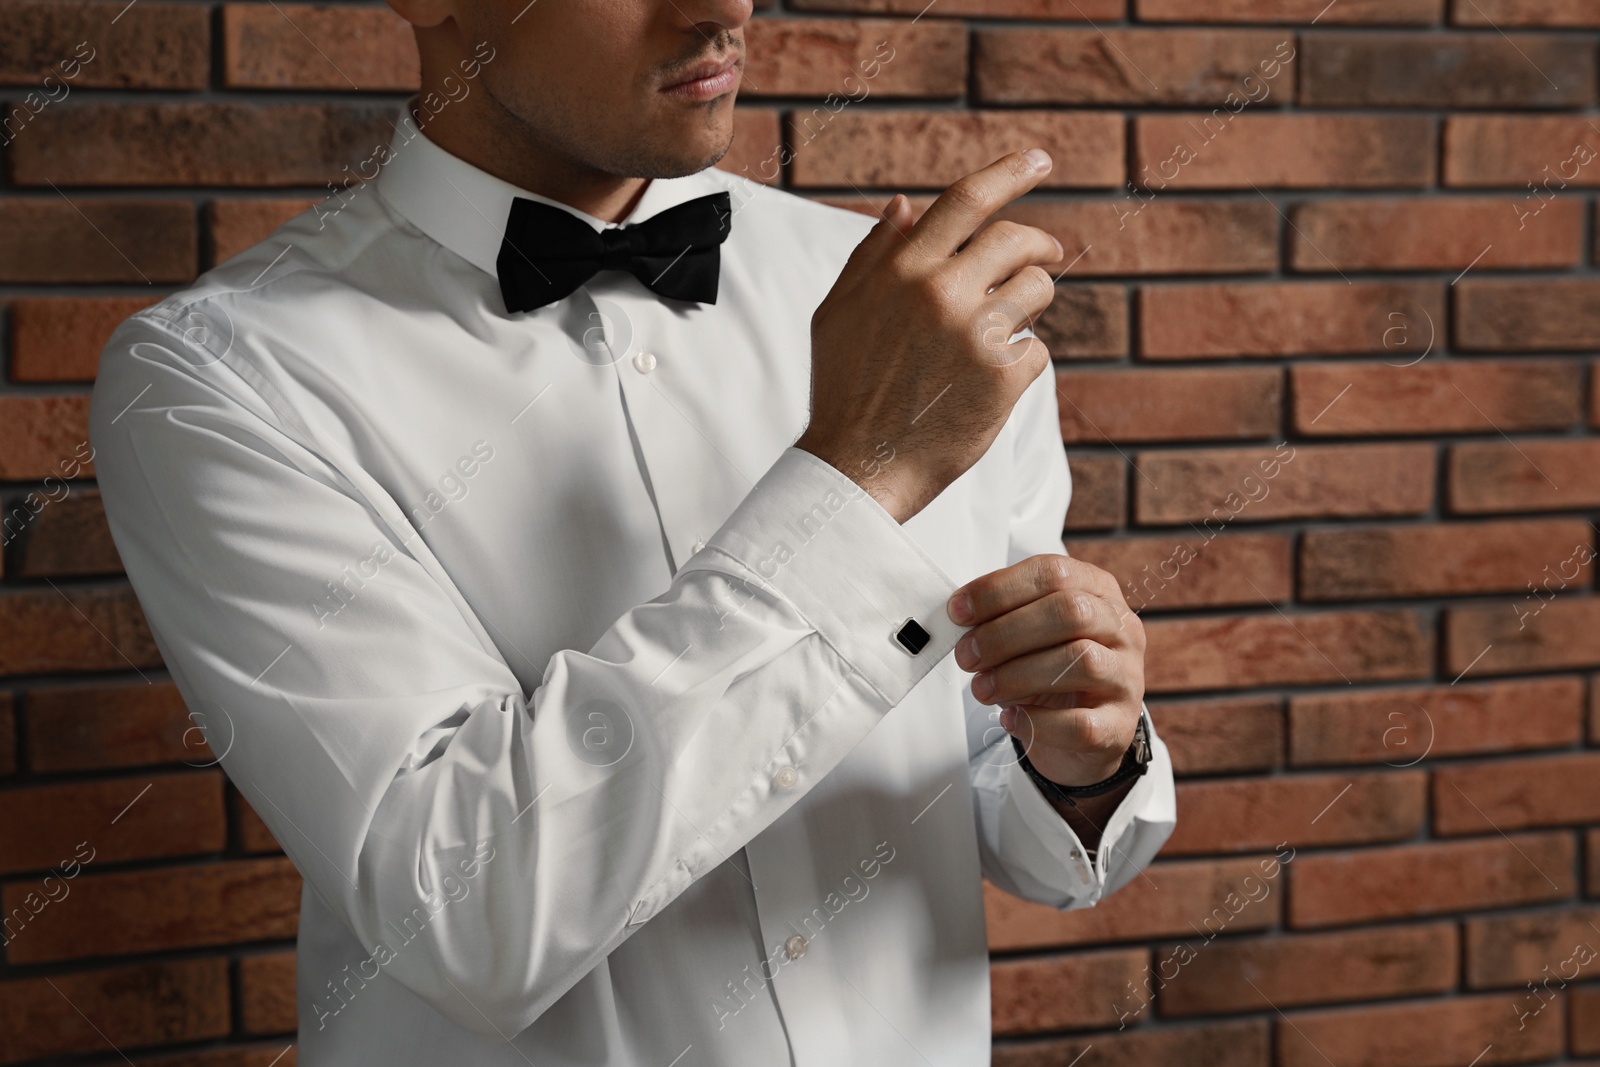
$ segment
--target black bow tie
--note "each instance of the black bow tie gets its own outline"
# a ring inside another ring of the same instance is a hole
[[[524,198],[514,198],[496,267],[507,312],[531,311],[568,296],[602,269],[629,271],[656,294],[680,300],[716,303],[721,245],[731,231],[730,194],[721,192],[676,205],[641,223],[598,231],[566,210]]]

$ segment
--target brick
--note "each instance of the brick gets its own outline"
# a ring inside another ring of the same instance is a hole
[[[1291,212],[1289,261],[1296,271],[1317,272],[1356,270],[1459,270],[1469,269],[1571,267],[1583,261],[1583,201],[1568,196],[1549,202],[1537,218],[1520,221],[1506,197],[1452,197],[1427,199],[1395,198],[1320,201],[1300,205]]]
[[[301,878],[286,858],[226,862],[203,866],[80,876],[73,882],[73,907],[47,907],[36,914],[7,950],[10,962],[32,963],[98,956],[172,950],[294,937],[298,921]],[[28,883],[10,883],[4,889],[3,906],[9,914],[32,888]]]
[[[1058,273],[1071,273],[1074,277],[1167,274],[1261,273],[1274,269],[1277,261],[1278,218],[1272,206],[1265,202],[1157,198],[1148,202],[1129,197],[1102,201],[1020,201],[1007,206],[996,215],[1047,230],[1063,244],[1067,263]]]
[[[1018,18],[1070,22],[1093,20],[1119,20],[1124,16],[1126,0],[940,0],[938,10],[941,16],[973,16],[985,18]],[[920,15],[927,9],[927,0],[791,0],[785,5],[790,10],[874,14]]]
[[[0,775],[9,775],[15,773],[17,766],[17,746],[15,704],[13,696],[8,692],[0,692]]]
[[[41,114],[10,150],[12,181],[19,185],[164,185],[253,186],[318,185],[348,177],[343,168],[353,168],[392,138],[395,110],[390,104],[279,104],[178,102],[174,103],[86,103]]]
[[[226,261],[269,237],[276,229],[296,216],[310,209],[319,201],[296,198],[271,198],[267,199],[230,199],[214,201],[207,206],[206,213],[211,242],[211,261],[216,264]]]
[[[1134,181],[1160,194],[1168,189],[1333,188],[1427,187],[1435,174],[1433,119],[1422,117],[1236,114],[1225,109],[1216,115],[1142,115],[1136,121]]]
[[[1294,429],[1304,436],[1489,433],[1565,428],[1581,422],[1581,365],[1570,361],[1521,359],[1419,362],[1409,366],[1374,364],[1307,365],[1290,368]]]
[[[222,777],[219,771],[93,781],[16,788],[0,793],[0,872],[46,870],[72,857],[75,844],[87,841],[96,863],[178,856],[220,851],[226,844],[226,821],[222,804]]]
[[[1600,822],[1600,752],[1527,756],[1436,768],[1434,772],[1434,831],[1441,835],[1503,832],[1520,829]]]
[[[1207,538],[1191,535],[1107,540],[1072,540],[1067,543],[1067,553],[1106,569],[1118,579],[1129,607],[1138,612],[1224,606],[1256,606],[1266,601],[1287,601],[1291,596],[1289,539],[1280,535],[1232,535]]]
[[[1162,853],[1171,856],[1201,853],[1257,851],[1283,846],[1301,847],[1401,840],[1416,834],[1425,822],[1426,776],[1423,772],[1385,771],[1185,782],[1178,785],[1178,824]],[[1238,818],[1240,812],[1252,813],[1248,820]]]
[[[1566,188],[1600,186],[1600,133],[1589,119],[1560,116],[1453,115],[1445,120],[1444,149],[1444,183],[1456,186],[1498,186],[1516,189],[1517,216],[1539,207],[1542,200]]]
[[[1112,456],[1092,456],[1075,454],[1068,457],[1072,483],[1072,493],[1065,524],[1066,530],[1086,530],[1114,528],[1125,524],[1127,516],[1127,473],[1123,458]]]
[[[733,118],[733,140],[726,155],[716,164],[717,168],[763,184],[777,184],[782,178],[781,144],[782,140],[780,115],[777,109],[742,107],[734,109]]]
[[[1291,697],[1289,704],[1289,762],[1296,767],[1381,762],[1400,767],[1413,765],[1428,755],[1436,758],[1546,748],[1565,748],[1582,742],[1584,693],[1582,683],[1574,677],[1481,684],[1463,684]]]
[[[17,395],[0,397],[0,469],[0,478],[20,480],[78,478],[92,475],[92,451],[87,437],[88,393],[61,395]]]
[[[92,200],[0,198],[0,231],[8,236],[0,246],[0,284],[45,283],[143,283],[184,282],[194,278],[197,261],[197,230],[192,206],[180,201]]]
[[[412,26],[388,7],[355,7],[342,5],[279,4],[263,7],[255,4],[229,3],[223,9],[224,84],[233,89],[375,90],[412,91],[419,88],[419,60]],[[461,79],[470,92],[472,81]]]
[[[1576,856],[1572,837],[1565,833],[1540,833],[1443,843],[1429,843],[1296,857],[1289,865],[1288,920],[1293,929],[1335,926],[1389,919],[1422,917],[1461,911],[1510,907],[1570,899],[1577,889],[1572,871]]]
[[[1066,29],[977,29],[974,40],[973,72],[975,98],[984,103],[1023,104],[1199,105],[1222,106],[1232,92],[1234,101],[1286,103],[1293,93],[1293,36],[1277,31],[1240,30]]]
[[[1520,351],[1578,350],[1600,347],[1600,280],[1551,278],[1528,282],[1467,279],[1456,285],[1455,330],[1457,343],[1463,350],[1497,350]]]
[[[174,683],[161,682],[58,686],[30,690],[24,706],[28,740],[28,759],[33,769],[42,772],[81,771],[185,762],[198,767],[215,763],[197,723],[205,723],[198,716],[192,721]]]
[[[1592,980],[1600,969],[1600,954],[1594,946],[1600,943],[1600,909],[1590,908],[1542,912],[1537,914],[1467,919],[1463,924],[1463,947],[1466,960],[1465,974],[1468,987],[1476,989],[1509,988],[1539,982],[1552,992],[1579,977]]]
[[[238,974],[243,1031],[250,1035],[293,1034],[298,1029],[295,996],[295,955],[292,951],[245,957],[240,961]]]
[[[1280,685],[1408,679],[1427,675],[1433,655],[1431,634],[1410,611],[1281,615],[1276,613],[1244,616],[1147,620],[1146,691],[1156,693]]]
[[[1399,106],[1420,108],[1581,107],[1595,100],[1595,53],[1587,41],[1555,35],[1523,34],[1508,38],[1497,34],[1433,33],[1375,34],[1348,32],[1310,34],[1301,41],[1299,103],[1319,107]]]
[[[108,1042],[116,1048],[134,1048],[223,1037],[230,1030],[229,981],[225,959],[191,959],[11,980],[0,983],[0,1064],[74,1053],[104,1053]]]
[[[1056,360],[1095,360],[1124,358],[1129,352],[1129,318],[1127,293],[1122,287],[1113,285],[1060,285],[1056,287],[1054,301],[1032,326]]]
[[[1600,666],[1600,598],[1560,598],[1549,602],[1536,595],[1517,602],[1446,609],[1443,632],[1447,670],[1453,675],[1477,676]]]
[[[12,341],[10,376],[13,381],[32,382],[92,381],[96,374],[100,354],[115,327],[136,312],[157,302],[148,296],[127,297],[40,297],[16,299],[11,305]]]
[[[1452,0],[1451,22],[1464,26],[1512,26],[1591,27],[1600,26],[1600,14],[1589,0]]]
[[[1240,939],[1221,942],[1189,942],[1187,951],[1167,946],[1157,950],[1157,959],[1188,960],[1157,996],[1164,1016],[1216,1014],[1442,993],[1455,989],[1459,955],[1455,924],[1436,923],[1418,926]]]
[[[1148,953],[1142,948],[991,964],[992,1027],[995,1035],[1003,1035],[1101,1027],[1117,1021],[1115,1004],[1128,984],[1142,985],[1148,972]]]
[[[968,60],[967,35],[963,25],[932,19],[913,23],[903,20],[853,19],[755,19],[746,26],[746,69],[739,93],[743,97],[784,96],[860,98],[864,92],[878,98],[956,98],[964,93]]]
[[[1590,829],[1585,832],[1584,850],[1585,854],[1585,882],[1587,893],[1590,897],[1600,896],[1600,830]]]
[[[1589,741],[1593,744],[1600,741],[1600,673],[1589,675],[1589,702],[1588,735]]]
[[[1105,112],[844,110],[835,115],[824,109],[817,118],[799,111],[791,115],[788,140],[793,152],[792,181],[798,187],[843,186],[940,189],[1012,152],[1034,146],[1053,148],[1054,166],[1038,188],[1117,188],[1123,184],[1124,132],[1121,116]]]
[[[1068,444],[1143,441],[1172,441],[1268,438],[1280,428],[1284,378],[1279,370],[1262,368],[1208,369],[1062,370],[1056,371],[1062,437]]]
[[[1359,600],[1506,592],[1522,593],[1530,584],[1550,578],[1554,589],[1563,572],[1579,570],[1593,555],[1593,529],[1579,520],[1511,520],[1443,525],[1388,526],[1356,530],[1306,531],[1300,541],[1300,599],[1310,601]]]
[[[63,498],[46,502],[25,534],[18,539],[15,568],[16,575],[31,577],[77,576],[121,573],[122,566],[107,524],[101,499],[98,490],[80,489]]]
[[[1283,1067],[1325,1067],[1328,1062],[1349,1065],[1405,1064],[1409,1067],[1459,1067],[1478,1057],[1475,1067],[1541,1061],[1560,1054],[1563,1042],[1563,1011],[1556,1005],[1522,1027],[1503,996],[1422,1001],[1413,1003],[1295,1013],[1277,1031],[1275,1062]]]
[[[1589,985],[1573,989],[1569,995],[1569,1008],[1571,1015],[1571,1051],[1576,1054],[1600,1054],[1600,986]]]
[[[1424,444],[1364,444],[1172,451],[1139,453],[1136,457],[1135,512],[1140,524],[1202,523],[1209,537],[1232,522],[1257,522],[1287,519],[1416,515],[1427,511],[1433,502],[1434,447]]]
[[[62,90],[97,88],[199,90],[207,86],[210,64],[208,11],[189,4],[144,2],[124,12],[117,1],[77,2],[70,0],[6,0],[0,7],[8,31],[0,39],[0,84],[26,86],[60,100]],[[47,74],[55,79],[47,85],[43,80]]]
[[[1600,461],[1600,440],[1586,439],[1566,440],[1527,440],[1515,443],[1475,443],[1452,446],[1447,459],[1448,495],[1450,510],[1460,515],[1515,511],[1562,510],[1600,506],[1600,483],[1592,475]]]
[[[130,667],[156,667],[161,659],[131,589],[124,587],[98,588],[73,587],[65,591],[28,589],[0,596],[0,676],[79,670],[124,670]]]
[[[243,851],[250,854],[275,853],[283,851],[270,830],[251,805],[235,790],[231,790],[238,830],[238,842]]]
[[[1442,285],[1422,282],[1332,282],[1154,285],[1138,289],[1140,354],[1147,359],[1172,359],[1347,355],[1388,352],[1396,365],[1411,360],[1428,349],[1430,340],[1441,339],[1447,323]]]
[[[1222,700],[1149,702],[1149,709],[1158,733],[1168,746],[1175,773],[1181,777],[1205,774],[1269,770],[1278,764],[1283,744],[1284,727],[1281,701],[1273,696]]]
[[[993,1050],[992,1067],[1060,1067],[1079,1061],[1087,1067],[1147,1067],[1152,1064],[1182,1064],[1186,1067],[1270,1067],[1270,1054],[1267,1023],[1264,1019],[1222,1022],[1198,1026],[1164,1026],[1157,1030],[1094,1033],[1081,1038],[1064,1038],[998,1046]]]
[[[1139,21],[1147,22],[1332,24],[1349,23],[1364,25],[1432,24],[1438,21],[1444,0],[1347,0],[1330,7],[1325,0],[1136,0]]]
[[[1063,911],[1018,899],[985,882],[985,910],[990,951],[1001,952],[1187,935],[1195,931],[1233,934],[1271,929],[1281,918],[1284,882],[1279,878],[1282,865],[1273,856],[1158,863],[1092,908]]]

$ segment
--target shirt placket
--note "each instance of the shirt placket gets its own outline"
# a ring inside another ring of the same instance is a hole
[[[766,459],[752,454],[748,443],[727,440],[717,425],[698,423],[684,396],[692,381],[683,376],[709,374],[708,367],[684,367],[682,359],[711,359],[711,352],[690,349],[654,296],[634,297],[621,285],[592,284],[581,292],[594,301],[645,470],[641,472],[651,490],[675,569],[696,552],[753,487],[749,466],[758,478]],[[805,920],[822,902],[803,818],[782,818],[745,846],[755,901],[765,958],[753,969],[766,981],[785,1028],[797,1067],[831,1067],[850,1062],[847,1024],[839,997],[830,947],[819,942],[814,949]],[[777,794],[796,787],[796,771],[776,773],[768,788]]]

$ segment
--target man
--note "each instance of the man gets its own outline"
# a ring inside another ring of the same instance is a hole
[[[728,150],[749,0],[391,0],[417,29],[424,93],[373,166],[382,170],[118,329],[104,353],[91,413],[99,476],[115,540],[170,671],[223,766],[305,876],[297,965],[301,1063],[309,1065],[979,1064],[988,1062],[988,985],[980,879],[1057,908],[1089,906],[1139,873],[1174,823],[1170,759],[1142,713],[1142,633],[1111,576],[1060,554],[1069,485],[1047,352],[1025,327],[1048,303],[1061,246],[1039,230],[987,219],[1047,173],[1048,155],[1015,153],[955,185],[916,222],[903,196],[871,221],[707,168]]]

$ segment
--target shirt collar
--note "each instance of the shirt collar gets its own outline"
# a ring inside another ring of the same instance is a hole
[[[571,206],[521,188],[496,177],[440,147],[420,131],[411,115],[403,110],[376,186],[385,200],[419,230],[490,275],[498,277],[497,260],[513,198],[520,197],[548,204],[571,214],[599,231],[629,223],[639,223],[673,206],[725,188],[711,177],[711,168],[685,177],[650,180],[637,204],[622,223],[610,223]]]

